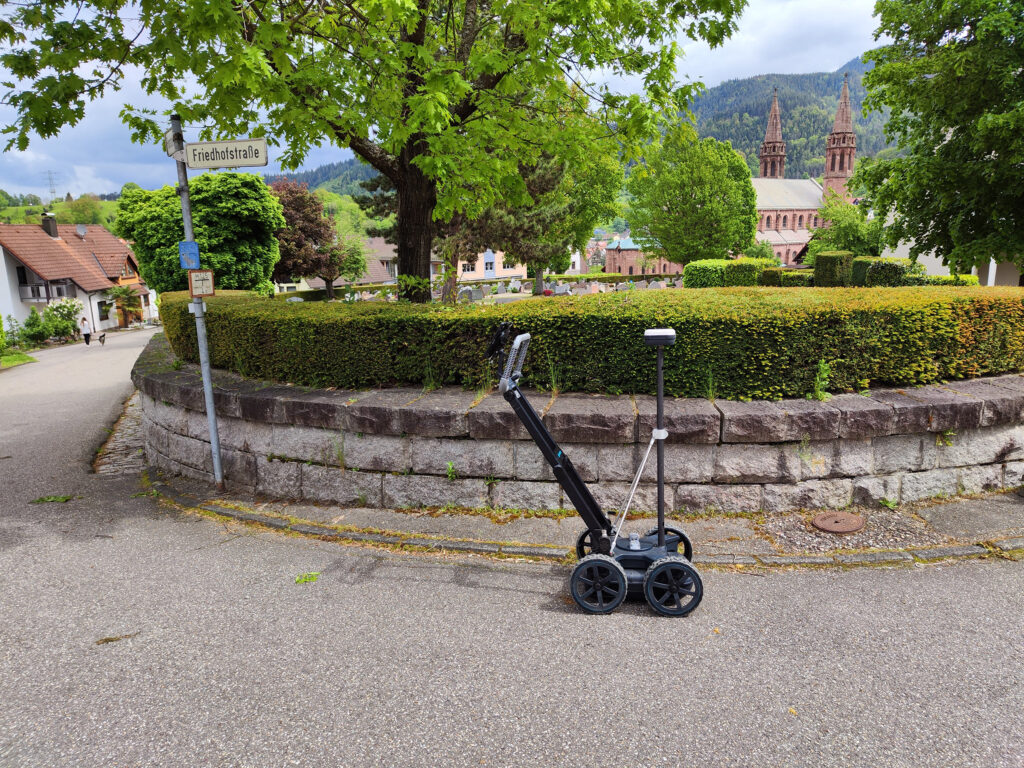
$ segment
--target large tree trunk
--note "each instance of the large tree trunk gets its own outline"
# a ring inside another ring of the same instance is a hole
[[[534,295],[543,295],[544,286],[543,275],[543,267],[538,265],[535,269],[535,282],[533,291]]]
[[[403,152],[399,169],[400,178],[397,186],[398,208],[396,225],[398,246],[398,274],[418,278],[417,284],[400,284],[400,297],[416,302],[427,302],[431,300],[430,281],[431,250],[434,233],[433,213],[437,203],[437,183],[428,178],[412,163],[408,154]]]
[[[326,299],[329,300],[333,299],[335,297],[334,290],[333,279],[329,280],[325,278],[325,283]]]

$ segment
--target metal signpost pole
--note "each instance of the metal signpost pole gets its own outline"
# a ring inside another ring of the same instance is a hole
[[[195,297],[189,310],[195,317],[201,371],[211,446],[214,477],[218,490],[224,490],[224,484],[220,450],[218,426],[216,418],[205,321],[205,305],[203,297]],[[194,238],[186,163],[184,159],[184,143],[180,118],[177,114],[171,116],[171,130],[174,146],[178,180],[178,192],[181,198],[185,240],[194,243]]]

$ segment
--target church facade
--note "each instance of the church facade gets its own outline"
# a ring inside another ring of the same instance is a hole
[[[756,239],[770,245],[777,256],[786,264],[792,264],[804,252],[814,229],[824,225],[817,211],[830,190],[847,200],[851,199],[846,185],[853,172],[856,154],[856,143],[849,95],[848,80],[845,76],[832,130],[826,142],[823,185],[812,179],[785,179],[786,146],[782,132],[781,115],[776,88],[774,95],[765,136],[759,152],[759,177],[752,179],[757,197],[758,223]]]

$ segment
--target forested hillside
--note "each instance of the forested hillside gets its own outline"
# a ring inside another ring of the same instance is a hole
[[[858,57],[831,73],[775,75],[770,74],[725,82],[705,92],[692,105],[700,135],[731,141],[734,148],[743,153],[753,173],[758,171],[758,150],[764,138],[774,87],[778,88],[783,136],[787,146],[786,176],[790,178],[818,177],[823,173],[826,136],[831,130],[845,73],[849,73],[851,104],[853,109],[858,158],[875,156],[887,146],[884,137],[885,116],[876,112],[866,119],[861,113],[865,90],[860,79],[867,68]]]
[[[361,181],[372,177],[377,174],[376,170],[356,158],[320,166],[311,170],[284,174],[279,176],[271,175],[265,175],[268,183],[284,178],[307,184],[311,189],[320,188],[341,195],[361,194],[363,190],[357,185]]]

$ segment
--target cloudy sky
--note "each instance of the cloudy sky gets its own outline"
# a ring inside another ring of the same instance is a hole
[[[874,0],[750,0],[735,35],[714,52],[703,45],[687,45],[678,72],[686,80],[701,79],[708,87],[730,79],[770,73],[800,73],[833,70],[872,47],[875,22],[872,16]],[[175,182],[174,163],[165,156],[162,147],[133,145],[118,115],[124,103],[163,109],[167,106],[147,97],[131,85],[89,106],[85,120],[56,139],[33,141],[26,152],[11,151],[0,155],[0,187],[10,192],[39,194],[43,199],[49,199],[49,173],[53,174],[58,195],[117,192],[125,182],[133,181],[149,189]],[[303,166],[309,168],[350,157],[347,151],[331,147],[314,151]],[[0,107],[0,124],[7,124],[12,112]]]

